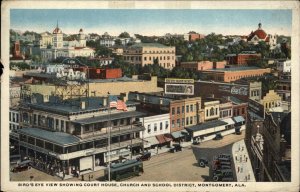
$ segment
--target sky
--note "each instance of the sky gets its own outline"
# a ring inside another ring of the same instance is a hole
[[[175,34],[173,33],[181,34],[193,31],[206,35],[213,32],[217,34],[230,35],[247,35],[258,28],[258,23],[262,22],[262,27],[268,34],[291,35],[292,27],[292,10],[220,10],[186,9],[108,9],[19,9],[12,9],[10,13],[11,29],[24,31],[28,30],[40,33],[47,31],[52,32],[56,26],[58,21],[59,28],[65,33],[70,34],[78,33],[81,27],[85,33],[95,33],[102,34],[107,31],[110,35],[118,35],[122,32],[126,31],[131,35],[137,34],[146,35],[163,35],[167,33]]]

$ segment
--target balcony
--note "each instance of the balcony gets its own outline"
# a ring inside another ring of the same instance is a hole
[[[144,130],[144,128],[141,123],[135,123],[131,125],[129,125],[114,127],[111,128],[111,136],[119,135],[123,134],[130,133],[138,131],[140,131]],[[108,135],[108,127],[104,128],[100,129],[102,130],[92,132],[88,132],[81,134],[80,133],[78,134],[75,133],[75,135],[76,135],[82,139],[85,139],[95,137],[102,137],[100,136],[107,137]]]

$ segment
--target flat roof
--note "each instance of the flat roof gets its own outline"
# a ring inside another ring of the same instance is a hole
[[[214,69],[206,70],[203,72],[208,71],[221,71],[219,72],[226,71],[241,71],[254,70],[263,69],[265,68],[253,67],[232,67],[228,68],[222,68]]]
[[[204,130],[211,128],[217,127],[220,126],[229,124],[225,122],[220,120],[215,120],[213,121],[212,121],[204,123],[198,125],[190,126],[192,127],[187,127],[186,130],[190,132]]]
[[[102,122],[108,121],[109,119],[114,120],[123,118],[132,117],[136,117],[145,115],[147,114],[142,112],[136,111],[131,111],[127,112],[124,112],[114,113],[110,115],[109,114],[93,117],[82,119],[74,120],[71,122],[82,124],[88,124]]]
[[[47,141],[48,141],[55,144],[62,145],[68,145],[76,143],[77,143],[81,140],[79,138],[73,135],[67,133],[61,132],[54,132],[41,129],[37,128],[23,128],[16,131],[19,132],[17,133],[23,134]]]
[[[138,47],[152,47],[165,48],[169,48],[169,46],[166,46],[162,44],[158,43],[137,43],[129,47],[135,48]]]

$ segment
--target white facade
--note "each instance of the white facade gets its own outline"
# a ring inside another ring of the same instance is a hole
[[[205,121],[214,119],[218,119],[219,117],[220,105],[220,101],[208,101],[210,102],[205,102],[204,105],[204,112],[205,114],[204,119]]]
[[[9,115],[9,131],[11,131],[19,129],[19,111],[16,109],[10,108]]]
[[[291,60],[285,60],[287,61],[282,61],[277,63],[277,70],[282,72],[287,73],[287,72],[290,73],[291,71]]]
[[[148,138],[154,136],[163,134],[170,133],[170,116],[168,112],[167,114],[150,116],[141,118],[139,120],[143,125],[145,128],[145,129],[141,134],[144,138]]]

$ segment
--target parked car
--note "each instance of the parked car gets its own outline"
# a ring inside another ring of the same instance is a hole
[[[223,139],[223,135],[222,137],[221,133],[217,133],[214,139],[213,137],[213,140],[219,140]]]
[[[174,153],[175,152],[182,151],[182,146],[179,144],[173,144],[173,146],[170,150],[170,152]]]
[[[193,143],[191,144],[195,145],[199,145],[200,143],[201,142],[197,140],[193,140]]]
[[[201,157],[203,158],[198,159],[198,163],[200,167],[204,167],[208,165],[208,161],[206,157]]]
[[[137,157],[136,160],[141,161],[150,160],[151,158],[151,152],[144,152],[142,155]]]
[[[16,167],[12,168],[12,172],[18,172],[25,171],[31,168],[32,161],[30,160],[27,160],[20,162]]]
[[[233,178],[233,173],[231,169],[223,169],[219,170],[215,170],[213,174],[213,180],[216,181],[231,181],[235,180]]]

